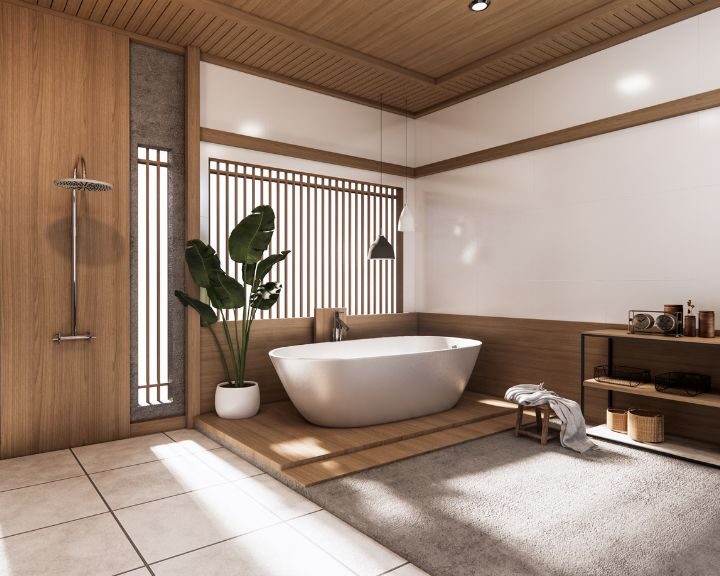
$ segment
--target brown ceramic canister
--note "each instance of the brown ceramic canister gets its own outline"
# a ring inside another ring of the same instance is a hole
[[[683,336],[688,337],[697,337],[697,320],[696,316],[692,315],[685,315],[683,323]]]
[[[715,311],[699,311],[698,315],[699,319],[699,336],[703,338],[715,338]]]

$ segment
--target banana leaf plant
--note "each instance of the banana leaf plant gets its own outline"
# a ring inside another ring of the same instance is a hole
[[[194,281],[206,295],[210,303],[193,298],[184,292],[176,289],[175,295],[185,307],[189,306],[199,313],[201,326],[209,329],[220,353],[229,386],[244,388],[250,332],[257,310],[268,310],[277,303],[282,289],[278,282],[262,282],[275,265],[285,260],[290,251],[286,250],[263,257],[270,244],[275,228],[275,214],[270,206],[264,205],[253,208],[251,213],[237,224],[228,239],[228,249],[231,260],[242,265],[242,284],[222,270],[220,258],[212,247],[197,239],[188,241],[185,253],[185,260]],[[229,361],[213,326],[221,321],[222,331],[229,354]],[[233,330],[229,323],[230,311],[235,311]],[[242,309],[242,322],[237,321],[238,309]]]

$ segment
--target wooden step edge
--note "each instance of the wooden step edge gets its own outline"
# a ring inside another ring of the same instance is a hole
[[[302,466],[334,459],[340,456],[347,456],[352,454],[370,449],[377,448],[402,441],[410,440],[445,431],[465,426],[471,424],[485,421],[515,413],[515,408],[510,408],[506,409],[498,407],[498,411],[494,413],[481,415],[474,417],[469,417],[460,421],[452,422],[429,429],[402,434],[395,437],[368,443],[361,446],[353,447],[318,456],[308,458],[304,460],[280,465],[278,469],[285,471]]]
[[[328,459],[282,470],[280,473],[291,481],[307,488],[317,484],[413,457],[513,429],[515,424],[515,413],[500,415],[406,439],[395,441],[381,446],[363,449],[350,454],[341,455]]]

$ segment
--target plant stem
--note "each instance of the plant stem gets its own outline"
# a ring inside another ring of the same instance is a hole
[[[247,311],[248,306],[247,285],[246,286],[243,310],[242,329],[242,342],[238,344],[238,357],[240,368],[240,375],[242,378],[244,383],[246,364],[246,352],[248,336],[246,333]]]
[[[226,374],[227,382],[231,384],[232,380],[228,366],[226,357],[223,350],[220,342],[215,332],[212,328],[212,326],[208,326],[208,329],[212,335],[218,349],[223,365]]]
[[[238,384],[238,380],[239,376],[237,363],[235,353],[235,349],[233,345],[232,339],[227,325],[227,320],[224,312],[222,308],[219,308],[222,318],[223,329],[225,334],[226,340],[228,344],[232,360],[233,368],[235,375],[235,386],[240,386],[243,384]]]

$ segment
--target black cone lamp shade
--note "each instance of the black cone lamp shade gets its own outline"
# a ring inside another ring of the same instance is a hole
[[[394,260],[395,256],[394,249],[384,235],[380,234],[375,242],[370,247],[367,258],[371,260]]]

